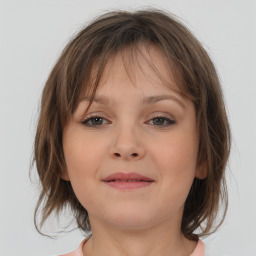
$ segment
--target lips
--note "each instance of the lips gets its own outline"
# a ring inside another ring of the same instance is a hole
[[[137,173],[126,173],[118,172],[106,177],[106,178],[103,179],[104,182],[122,181],[125,182],[136,182],[143,181],[147,182],[151,182],[155,181],[153,180],[148,177],[141,175]]]

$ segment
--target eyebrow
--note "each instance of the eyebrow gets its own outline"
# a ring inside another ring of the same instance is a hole
[[[153,96],[149,96],[142,99],[141,104],[144,105],[154,104],[155,103],[164,100],[170,100],[175,101],[183,108],[185,108],[185,106],[183,102],[177,97],[174,95],[157,95]],[[95,102],[102,105],[108,105],[110,101],[107,97],[102,95],[103,96],[95,96],[93,100]],[[80,100],[83,101],[88,101],[91,99],[88,97],[84,97]]]

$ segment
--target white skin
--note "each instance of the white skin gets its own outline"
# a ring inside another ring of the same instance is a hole
[[[67,168],[64,172],[62,178],[70,181],[78,199],[88,212],[92,230],[92,236],[83,247],[83,253],[87,256],[103,256],[107,255],[116,256],[189,256],[196,247],[196,243],[185,238],[182,234],[180,229],[184,204],[195,176],[200,179],[206,177],[205,168],[197,165],[198,145],[198,136],[194,106],[192,102],[176,92],[177,86],[166,69],[166,63],[159,49],[153,46],[149,48],[142,48],[144,55],[152,61],[162,76],[167,80],[172,81],[173,89],[166,87],[148,64],[142,56],[136,56],[143,69],[143,73],[133,62],[135,72],[136,84],[131,81],[124,67],[120,53],[113,57],[106,67],[102,81],[95,96],[103,96],[109,99],[109,104],[101,104],[94,102],[85,115],[85,109],[90,104],[87,100],[82,100],[75,111],[73,117],[63,129],[63,147]],[[122,191],[106,185],[102,179],[116,172],[136,172],[155,180],[150,186],[127,191]],[[144,97],[170,94],[171,98],[148,104],[141,104]],[[81,123],[94,115],[101,116],[100,120],[91,119],[86,123]],[[167,118],[175,122],[155,118],[159,116]]]

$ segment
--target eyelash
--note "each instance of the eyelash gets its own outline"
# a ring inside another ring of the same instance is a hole
[[[165,127],[170,126],[176,124],[176,123],[177,122],[172,119],[170,119],[164,116],[157,116],[149,120],[159,119],[163,119],[163,120],[168,122],[168,124],[166,125],[157,125],[155,126]],[[101,125],[88,125],[88,123],[92,120],[97,118],[101,119],[105,119],[106,121],[106,119],[100,116],[94,115],[96,116],[92,116],[88,118],[81,122],[84,125],[88,127],[92,127],[96,128],[100,126],[103,126]]]

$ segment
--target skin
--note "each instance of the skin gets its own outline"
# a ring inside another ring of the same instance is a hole
[[[81,101],[75,111],[72,120],[63,128],[63,148],[67,168],[64,172],[62,178],[70,181],[78,199],[88,212],[93,235],[83,247],[83,253],[87,256],[102,256],[111,251],[111,256],[168,256],[189,256],[196,247],[196,242],[187,240],[182,234],[180,229],[184,204],[192,184],[194,177],[205,178],[205,168],[197,165],[198,143],[198,134],[196,126],[196,118],[193,103],[176,92],[178,88],[170,74],[166,69],[166,63],[160,51],[155,47],[141,47],[144,54],[157,68],[163,78],[171,82],[172,88],[165,86],[156,74],[141,55],[137,54],[137,61],[131,64],[135,72],[133,77],[135,82],[130,79],[124,67],[121,55],[117,54],[108,64],[96,96],[106,96],[109,100],[109,104],[105,105],[94,102],[86,114],[85,110],[89,103],[81,97]],[[150,186],[128,191],[120,191],[105,184],[102,179],[109,175],[119,171],[126,172],[136,172],[155,180]],[[173,98],[149,104],[140,104],[144,96],[169,95]],[[87,125],[83,121],[94,115],[97,115],[104,119],[88,121]],[[157,116],[169,118],[176,123],[156,119]],[[143,68],[143,73],[139,67],[138,64]]]

